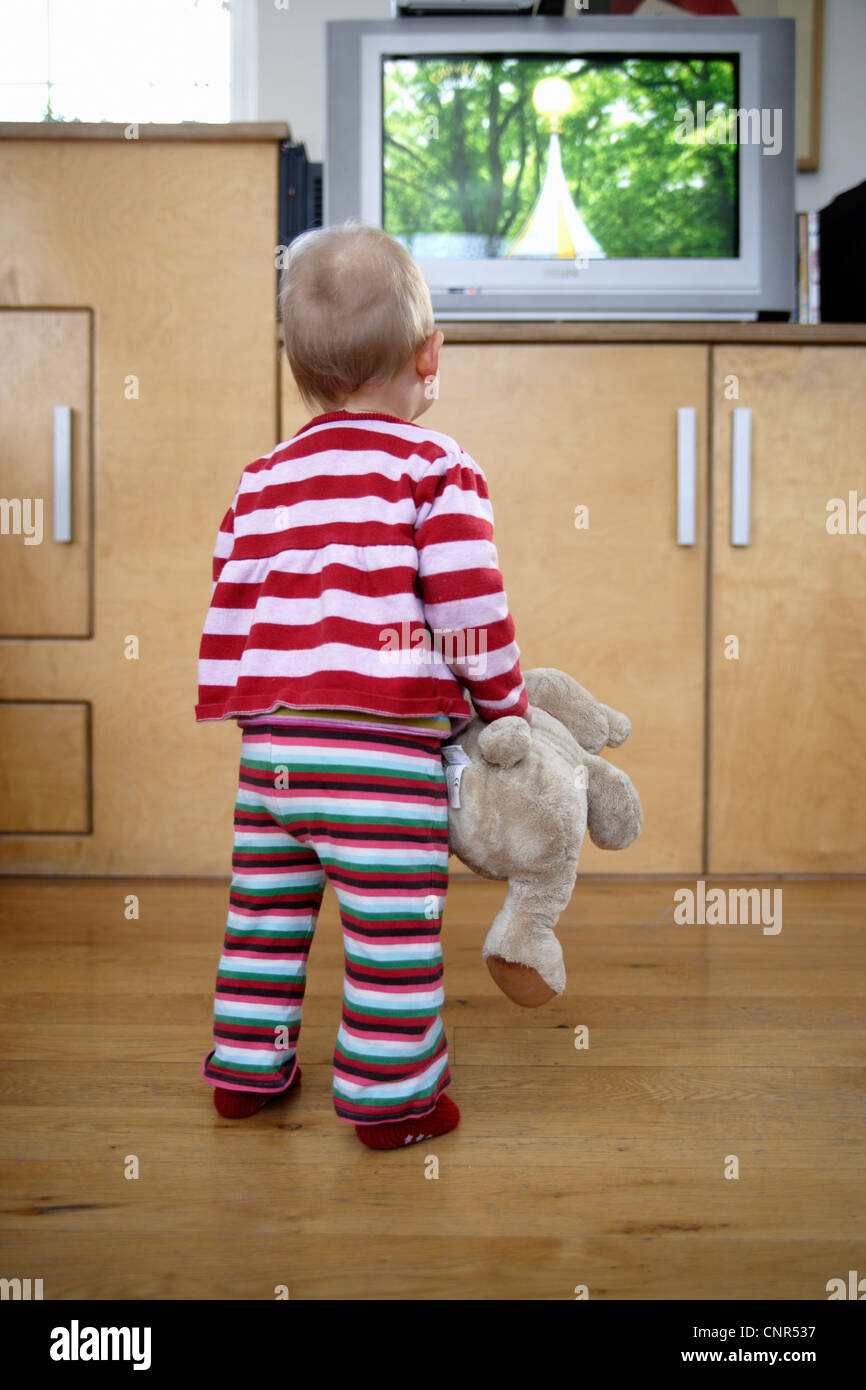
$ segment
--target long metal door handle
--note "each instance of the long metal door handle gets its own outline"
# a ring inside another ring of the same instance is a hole
[[[53,465],[54,541],[59,542],[72,542],[72,445],[71,406],[54,406]]]
[[[694,407],[682,407],[677,410],[677,543],[681,546],[693,546],[696,541],[696,411]]]
[[[748,546],[750,542],[751,443],[751,410],[747,408],[735,408],[733,412],[732,437],[731,510],[731,545],[736,546]]]

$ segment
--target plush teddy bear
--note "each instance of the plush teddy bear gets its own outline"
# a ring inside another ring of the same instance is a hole
[[[562,949],[553,929],[570,900],[586,829],[595,844],[606,849],[624,848],[635,840],[643,827],[639,797],[627,774],[596,755],[606,744],[615,747],[623,743],[632,729],[626,716],[600,703],[567,674],[556,669],[540,668],[525,672],[531,722],[510,715],[485,724],[477,716],[443,752],[449,786],[449,843],[451,851],[470,869],[484,878],[509,881],[507,896],[484,942],[483,955],[493,979],[513,1002],[534,1008],[563,993],[566,980]]]

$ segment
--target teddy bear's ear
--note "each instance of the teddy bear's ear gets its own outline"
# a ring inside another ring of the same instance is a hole
[[[562,723],[582,747],[589,752],[598,753],[605,745],[618,746],[628,737],[631,730],[630,722],[625,715],[602,704],[568,674],[554,668],[536,668],[525,673],[525,682],[531,703],[545,710]]]
[[[530,726],[524,718],[516,716],[504,716],[486,724],[480,733],[478,740],[478,749],[484,761],[491,765],[507,768],[514,766],[524,758],[529,750],[531,742]]]

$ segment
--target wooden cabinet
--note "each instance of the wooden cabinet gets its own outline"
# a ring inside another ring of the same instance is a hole
[[[711,872],[862,873],[866,868],[866,749],[862,716],[866,678],[866,533],[866,515],[857,508],[866,498],[866,349],[849,347],[741,347],[715,350],[714,372],[712,605],[709,635],[710,746],[708,867]],[[752,448],[743,440],[741,469],[750,463],[748,544],[731,544],[734,410],[744,411]],[[840,512],[843,526],[836,528],[831,515]]]
[[[645,833],[629,850],[611,855],[585,843],[582,873],[861,873],[866,871],[866,816],[858,793],[866,772],[866,745],[860,733],[862,694],[866,684],[866,534],[829,534],[827,503],[841,498],[850,514],[866,497],[862,452],[866,431],[866,344],[797,346],[798,328],[739,326],[740,335],[777,334],[785,343],[665,342],[666,327],[645,326],[645,343],[496,342],[493,330],[459,328],[453,343],[446,323],[439,398],[422,420],[456,438],[488,476],[496,521],[496,543],[525,669],[546,664],[566,669],[604,701],[627,711],[634,725],[628,744],[608,755],[632,775],[645,805]],[[751,443],[750,544],[730,544],[733,410],[748,411]],[[677,544],[678,410],[695,410],[695,529],[693,545]],[[308,419],[283,364],[283,438]],[[724,338],[726,330],[705,326],[704,336]],[[570,330],[604,336],[608,326]]]
[[[864,494],[866,334],[854,325],[806,329],[785,325],[446,325],[439,398],[423,419],[459,440],[486,471],[495,508],[496,541],[524,666],[561,666],[634,721],[630,742],[609,756],[633,775],[645,806],[643,838],[620,855],[585,846],[583,873],[862,873],[866,868],[866,820],[858,797],[866,762],[859,721],[866,666],[863,643],[866,536],[827,532],[827,502]],[[73,139],[0,139],[0,359],[5,404],[0,427],[5,527],[0,558],[0,872],[226,876],[240,736],[235,724],[195,725],[196,657],[210,590],[210,560],[215,534],[245,465],[307,422],[283,359],[281,417],[274,335],[278,142]],[[751,411],[750,545],[729,544],[733,410]],[[694,410],[696,530],[689,546],[677,534],[677,413]],[[71,541],[54,541],[53,407],[70,407]],[[15,526],[15,499],[43,498],[43,543],[27,545]]]
[[[24,550],[17,536],[2,536],[5,604],[0,632],[0,787],[13,802],[0,825],[0,872],[225,876],[229,868],[239,737],[236,725],[196,726],[197,651],[211,590],[210,560],[216,533],[245,465],[277,442],[275,318],[278,141],[123,139],[122,130],[94,140],[69,138],[0,139],[0,195],[4,230],[0,250],[0,373],[3,379],[3,495],[41,488],[46,498],[44,543]],[[51,415],[53,404],[73,405],[73,539],[71,549],[51,542]],[[94,408],[91,461],[86,414],[92,361]],[[23,739],[40,771],[28,777]]]

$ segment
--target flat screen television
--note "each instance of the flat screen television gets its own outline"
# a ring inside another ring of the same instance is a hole
[[[325,221],[330,224],[352,218],[382,227],[408,248],[426,274],[437,317],[455,319],[709,318],[789,317],[794,303],[794,24],[791,20],[616,18],[444,18],[330,22],[327,26]]]

